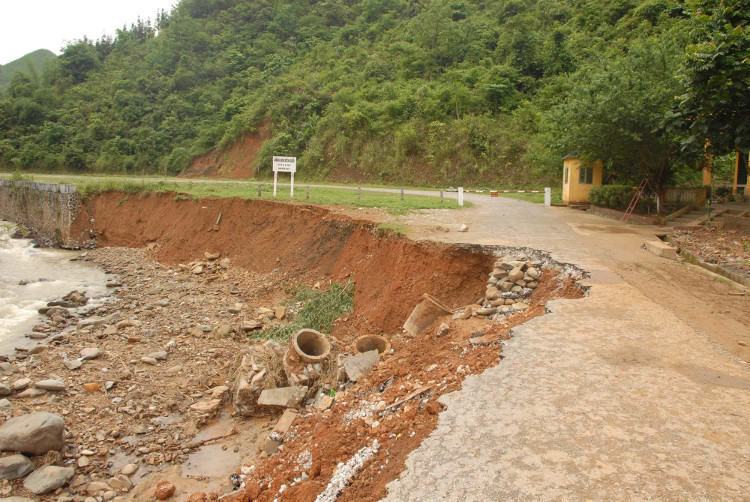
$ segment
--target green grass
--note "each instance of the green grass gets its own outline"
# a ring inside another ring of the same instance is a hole
[[[289,304],[302,303],[301,307],[294,318],[293,322],[287,325],[278,325],[260,333],[257,338],[287,341],[294,332],[300,329],[312,329],[325,333],[330,333],[334,321],[341,316],[351,312],[354,308],[353,294],[354,288],[354,283],[350,281],[345,284],[333,283],[324,291],[313,289],[309,286],[299,285],[294,289],[294,298],[286,303]]]
[[[221,181],[196,182],[192,181],[174,181],[156,177],[143,180],[134,180],[125,178],[80,176],[73,175],[62,177],[35,175],[33,181],[76,185],[78,191],[84,199],[95,194],[113,191],[128,193],[160,193],[173,192],[177,193],[176,200],[189,196],[195,199],[210,197],[224,198],[235,197],[250,199],[258,199],[258,183],[225,182]],[[460,209],[456,200],[445,198],[443,204],[438,197],[405,194],[403,202],[398,193],[377,192],[362,190],[360,198],[356,190],[341,188],[327,188],[311,187],[308,200],[306,185],[295,183],[294,201],[304,203],[334,205],[348,205],[353,207],[386,208],[389,213],[402,214],[410,210],[443,208]],[[261,188],[261,199],[273,200],[273,185],[268,182],[263,182]],[[290,201],[290,186],[278,186],[276,201]],[[471,203],[465,203],[464,207],[470,207]]]
[[[522,200],[530,202],[544,204],[544,193],[503,193],[501,192],[497,195],[504,197],[518,200]],[[551,204],[562,204],[562,193],[561,189],[552,189],[551,194]]]
[[[408,228],[404,225],[393,223],[382,223],[376,228],[380,229],[394,231],[394,232],[406,234],[408,232]]]

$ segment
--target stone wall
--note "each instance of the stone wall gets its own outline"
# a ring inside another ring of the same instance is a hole
[[[77,248],[77,244],[71,239],[70,229],[73,222],[80,211],[81,202],[74,185],[63,185],[18,181],[0,180],[0,219],[13,222],[22,225],[30,230],[34,239],[41,245],[62,247]]]

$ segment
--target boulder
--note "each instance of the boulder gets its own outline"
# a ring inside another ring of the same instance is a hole
[[[379,361],[379,355],[377,350],[372,350],[370,351],[350,356],[346,359],[343,366],[348,378],[352,381],[358,381],[365,377]]]
[[[23,484],[26,489],[37,495],[45,494],[63,486],[74,476],[75,472],[74,467],[45,466],[35,471],[26,478]]]
[[[35,466],[33,462],[25,456],[21,454],[16,454],[6,457],[0,458],[0,479],[5,480],[19,479],[25,476],[34,470]]]
[[[39,412],[17,417],[9,420],[0,427],[0,451],[16,451],[33,455],[42,455],[51,450],[62,450],[64,442],[63,436],[64,424],[62,417],[46,412]]]

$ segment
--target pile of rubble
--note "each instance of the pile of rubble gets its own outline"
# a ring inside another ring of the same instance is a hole
[[[527,261],[524,256],[519,259],[510,255],[506,255],[497,260],[487,282],[487,287],[484,298],[479,299],[476,304],[471,305],[454,315],[454,319],[467,319],[473,315],[500,319],[527,310],[530,306],[529,299],[539,283],[541,277],[543,261]]]

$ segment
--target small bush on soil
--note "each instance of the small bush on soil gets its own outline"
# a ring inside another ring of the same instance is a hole
[[[353,297],[354,283],[350,281],[345,284],[334,283],[325,291],[316,290],[306,285],[297,286],[295,296],[289,303],[303,303],[292,323],[284,326],[276,326],[260,334],[261,338],[288,340],[292,333],[300,329],[313,329],[325,333],[330,333],[334,320],[354,309]]]
[[[623,210],[627,208],[633,196],[633,188],[625,185],[603,185],[594,187],[590,191],[588,197],[591,203],[596,206],[619,210]]]

